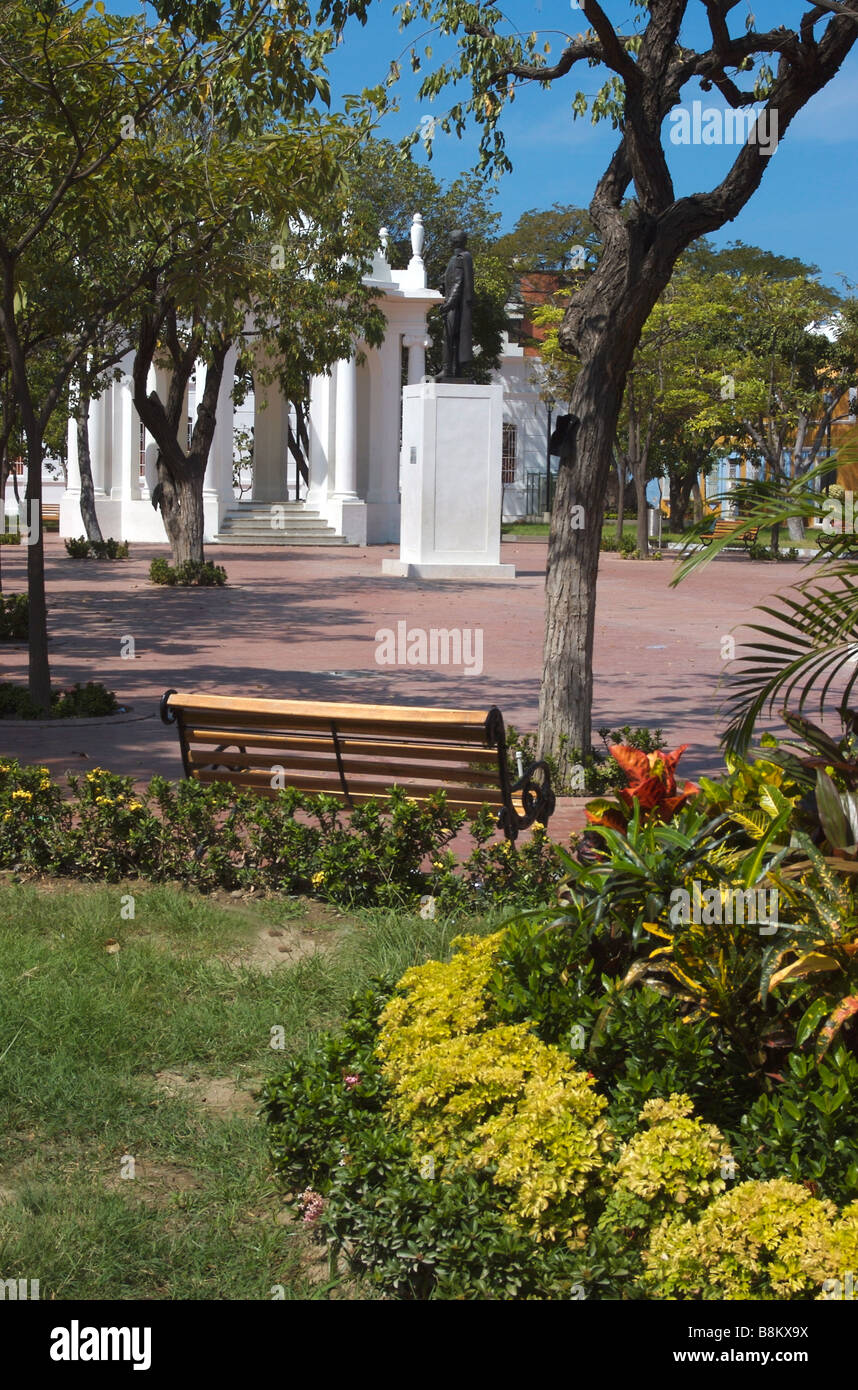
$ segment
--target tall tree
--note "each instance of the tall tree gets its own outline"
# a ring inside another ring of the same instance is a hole
[[[107,15],[103,2],[78,4],[73,0],[2,0],[0,7],[0,326],[16,407],[27,442],[27,500],[36,528],[27,549],[29,609],[29,682],[32,699],[44,710],[50,702],[43,540],[40,522],[44,433],[72,376],[102,332],[147,286],[181,225],[195,234],[198,208],[185,210],[183,173],[153,166],[149,144],[137,136],[152,114],[165,109],[203,122],[213,101],[228,112],[229,137],[270,124],[279,114],[296,121],[313,101],[330,96],[322,62],[337,40],[332,31],[314,30],[302,0],[159,3],[164,23]],[[62,346],[50,381],[36,380],[33,365],[50,340]],[[160,217],[160,234],[147,242],[137,236],[135,209],[145,206],[150,221]]]
[[[556,203],[549,209],[528,211],[520,215],[512,231],[498,238],[494,252],[512,267],[558,273],[561,283],[568,283],[569,272],[582,272],[588,261],[593,263],[598,259],[599,239],[587,211],[575,206]]]
[[[626,379],[640,335],[681,254],[693,241],[733,220],[760,186],[772,151],[773,121],[782,139],[798,112],[833,79],[858,39],[858,0],[794,4],[797,25],[759,32],[750,13],[742,33],[730,22],[739,0],[634,0],[631,26],[626,28],[607,12],[629,8],[580,0],[588,31],[569,38],[556,58],[542,34],[514,31],[497,5],[474,6],[461,0],[409,0],[399,10],[404,23],[427,19],[455,38],[454,54],[423,79],[420,96],[430,100],[448,84],[468,83],[470,93],[450,109],[453,125],[463,127],[469,114],[481,125],[482,166],[510,169],[499,121],[505,105],[523,85],[553,86],[583,65],[608,70],[595,101],[579,90],[572,105],[577,112],[612,120],[619,132],[617,147],[597,185],[588,209],[603,246],[597,267],[571,299],[559,334],[561,346],[581,360],[571,406],[580,421],[575,450],[560,469],[550,532],[539,744],[566,769],[579,749],[590,746],[596,580],[604,499]],[[714,88],[731,113],[760,101],[765,111],[724,175],[707,190],[677,197],[669,164],[668,117],[688,99],[687,93]],[[327,0],[325,7],[341,24],[349,13],[366,14],[366,0]],[[700,20],[708,32],[703,44],[689,42],[692,20]],[[585,508],[586,528],[571,525],[575,505]],[[411,65],[420,67],[424,56],[414,47]]]
[[[182,170],[189,221],[165,240],[145,207],[139,210],[144,237],[165,243],[160,265],[148,276],[146,297],[137,325],[133,374],[135,407],[158,447],[156,497],[176,564],[203,561],[203,482],[215,428],[217,399],[230,351],[251,357],[257,387],[276,377],[287,399],[301,402],[309,376],[327,370],[337,358],[350,356],[355,340],[378,341],[383,324],[371,292],[361,283],[371,247],[358,220],[347,217],[342,164],[365,133],[359,120],[346,127],[339,118],[318,118],[313,112],[270,129],[231,136],[219,128],[213,112],[204,125],[164,123],[152,133],[151,157],[177,178]],[[199,358],[206,363],[205,383],[189,441],[184,428],[187,385]],[[164,368],[160,390],[148,389],[152,366]]]

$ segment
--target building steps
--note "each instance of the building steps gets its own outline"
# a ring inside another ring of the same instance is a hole
[[[351,544],[322,518],[319,512],[308,508],[301,502],[266,503],[260,502],[240,502],[228,508],[220,522],[220,529],[213,542],[217,544],[284,546],[341,546]]]

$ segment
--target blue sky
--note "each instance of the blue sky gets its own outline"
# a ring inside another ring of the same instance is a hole
[[[858,45],[832,83],[796,118],[770,162],[762,185],[740,216],[712,238],[718,245],[737,239],[818,264],[826,281],[839,285],[838,271],[858,282],[856,234],[858,227]],[[600,84],[602,72],[584,65],[546,91],[535,87],[523,91],[503,115],[503,128],[513,169],[497,186],[496,206],[502,215],[502,230],[510,230],[521,212],[558,202],[586,205],[618,138],[608,122],[594,128],[588,118],[573,120],[570,106],[577,90],[594,93]],[[401,34],[389,0],[375,0],[366,27],[351,21],[330,66],[335,92],[342,95],[383,81],[392,58],[408,54],[412,36],[432,45],[435,61],[445,52],[444,42],[420,20]],[[582,14],[565,0],[508,0],[503,9],[513,28],[543,33],[556,55],[567,36],[587,28]],[[668,147],[677,193],[684,194],[713,187],[728,169],[732,150],[713,146]],[[417,98],[417,82],[404,61],[399,112],[389,117],[380,132],[395,140],[418,126],[423,115],[443,115],[453,98],[443,94],[432,105]],[[747,0],[734,11],[730,27],[742,33],[745,13],[753,11],[758,30],[797,25],[810,6],[796,0]],[[475,163],[477,139],[437,134],[431,167],[438,177],[448,180]],[[636,10],[630,4],[602,0],[611,19],[630,32]],[[702,3],[691,3],[685,43],[703,43]],[[688,87],[687,100],[701,99],[706,106],[721,106],[719,97]],[[132,0],[117,0],[115,9],[130,12],[139,8]]]

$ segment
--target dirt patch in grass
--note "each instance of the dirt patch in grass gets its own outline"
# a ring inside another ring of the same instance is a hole
[[[240,1084],[229,1078],[201,1078],[189,1079],[174,1071],[164,1070],[155,1074],[156,1085],[168,1096],[185,1098],[209,1114],[225,1119],[235,1116],[252,1116],[258,1106],[253,1094],[262,1082],[259,1078],[248,1080]]]
[[[219,905],[228,909],[255,927],[253,935],[243,942],[237,942],[226,952],[219,952],[219,958],[237,968],[246,967],[268,975],[279,966],[296,964],[300,961],[331,949],[337,944],[346,919],[335,907],[313,899],[287,900],[282,917],[276,910],[277,904],[270,899],[264,902],[264,914],[258,910],[263,907],[263,901],[244,898],[238,901],[227,896],[219,899]],[[268,919],[260,926],[261,915]]]
[[[133,1176],[122,1177],[120,1173],[114,1173],[105,1178],[104,1185],[109,1191],[117,1191],[153,1206],[165,1206],[175,1193],[195,1190],[203,1186],[200,1177],[191,1169],[178,1164],[134,1159]]]

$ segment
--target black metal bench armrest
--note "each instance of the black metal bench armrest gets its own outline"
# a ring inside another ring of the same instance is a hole
[[[513,842],[520,832],[536,823],[547,824],[556,807],[556,798],[551,786],[549,769],[546,761],[538,760],[527,765],[519,778],[510,788],[510,796],[499,814],[498,825]],[[518,813],[512,803],[511,794],[521,793],[522,813]],[[541,780],[534,780],[533,775],[536,771],[541,773]]]

